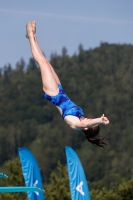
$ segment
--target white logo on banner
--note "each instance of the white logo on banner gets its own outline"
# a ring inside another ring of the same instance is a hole
[[[34,184],[35,188],[38,183],[38,180],[36,180]],[[36,195],[39,196],[39,192],[35,192]]]
[[[85,195],[85,194],[82,189],[83,182],[82,180],[76,188],[77,191],[81,193],[81,195]]]
[[[36,180],[34,184],[35,187],[38,183],[38,180]]]

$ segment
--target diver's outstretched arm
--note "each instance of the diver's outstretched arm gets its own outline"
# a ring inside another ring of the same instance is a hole
[[[104,113],[100,118],[96,118],[92,119],[85,118],[82,120],[81,121],[77,120],[73,121],[72,127],[73,126],[72,128],[78,129],[82,129],[80,130],[84,129],[85,131],[85,128],[89,128],[94,126],[97,125],[101,125],[99,124],[104,125],[110,124],[109,123],[109,122],[108,118],[104,116]],[[70,120],[71,122],[71,119]]]

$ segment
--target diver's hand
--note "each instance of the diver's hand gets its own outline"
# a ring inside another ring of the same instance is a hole
[[[101,117],[102,124],[106,125],[110,123],[109,122],[108,118],[104,116],[104,113]]]

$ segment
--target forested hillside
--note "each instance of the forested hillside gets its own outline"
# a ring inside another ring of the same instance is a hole
[[[8,66],[1,68],[0,73],[0,165],[2,170],[4,164],[7,160],[15,158],[18,154],[17,149],[20,147],[27,147],[32,151],[36,158],[41,169],[44,183],[48,183],[51,172],[56,169],[58,160],[65,166],[66,160],[64,149],[65,146],[71,146],[77,153],[82,162],[85,172],[91,188],[99,188],[103,186],[108,186],[112,183],[116,182],[120,183],[122,179],[130,180],[133,175],[133,158],[132,154],[133,150],[133,88],[133,45],[125,45],[102,43],[99,48],[84,50],[80,44],[79,49],[79,53],[69,57],[65,48],[62,51],[62,55],[52,54],[50,61],[60,78],[63,88],[71,99],[84,110],[86,117],[99,117],[104,113],[109,119],[111,123],[107,126],[101,126],[100,135],[108,137],[108,145],[105,150],[94,146],[87,142],[82,132],[72,130],[67,126],[54,106],[43,97],[41,78],[40,71],[37,65],[31,57],[27,66],[23,60],[18,62],[15,68]]]

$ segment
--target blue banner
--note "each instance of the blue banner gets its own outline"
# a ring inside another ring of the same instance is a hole
[[[40,172],[37,162],[35,158],[31,152],[26,148],[19,148],[18,150],[21,162],[23,175],[25,180],[25,183],[27,187],[31,187],[35,186],[33,187],[43,188]],[[44,194],[45,193],[36,191],[34,192],[27,192],[28,198],[28,200],[44,200]]]
[[[90,200],[90,196],[88,188],[88,186],[85,175],[82,165],[80,161],[80,160],[77,155],[73,149],[69,147],[65,147],[67,160],[68,171],[70,187],[71,195],[71,199],[74,200]]]

